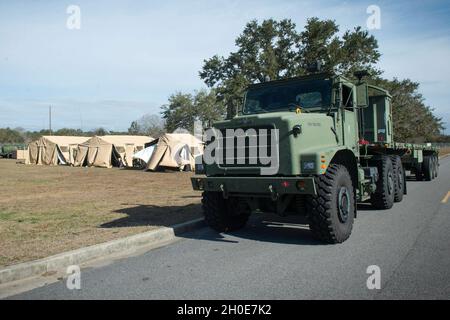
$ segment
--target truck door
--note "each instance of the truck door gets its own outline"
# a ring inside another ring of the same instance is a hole
[[[343,144],[356,153],[358,152],[358,126],[356,110],[356,96],[354,92],[353,87],[345,84],[343,84],[342,89],[342,97],[343,111],[342,124]]]

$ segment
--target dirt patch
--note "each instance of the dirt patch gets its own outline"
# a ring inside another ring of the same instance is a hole
[[[122,169],[82,168],[59,166],[28,166],[17,164],[15,160],[0,159],[0,266],[4,266],[37,259],[65,251],[99,243],[150,230],[162,226],[167,226],[193,219],[201,216],[200,203],[200,194],[192,190],[190,182],[191,173],[176,172],[156,173]]]

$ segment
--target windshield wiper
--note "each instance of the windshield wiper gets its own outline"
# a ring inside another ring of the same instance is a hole
[[[331,112],[332,110],[335,106],[335,104],[331,103],[329,108],[327,112],[328,117],[330,114],[331,116]]]

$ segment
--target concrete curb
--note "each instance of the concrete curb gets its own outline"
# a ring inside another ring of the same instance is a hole
[[[169,227],[162,227],[158,229],[103,243],[62,253],[41,259],[10,266],[0,270],[0,284],[3,284],[36,276],[51,272],[65,271],[68,266],[73,265],[78,265],[93,260],[111,255],[144,248],[147,247],[154,247],[175,239],[177,235],[203,227],[205,223],[202,217],[194,220],[189,221]]]

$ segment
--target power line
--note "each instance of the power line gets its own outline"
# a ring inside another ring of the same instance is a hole
[[[52,134],[52,121],[51,117],[52,119],[51,109],[51,105],[49,105],[49,131],[51,136]]]

